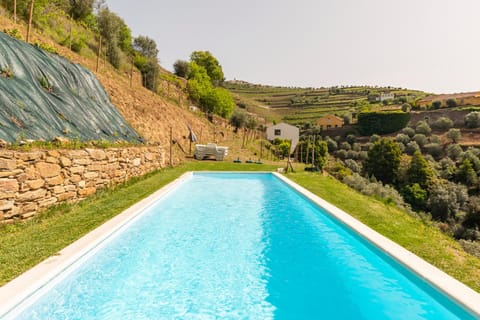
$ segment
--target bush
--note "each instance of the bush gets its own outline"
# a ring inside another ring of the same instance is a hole
[[[337,151],[336,150],[335,156],[339,158],[343,160],[343,159],[347,159],[347,151],[342,149]]]
[[[362,165],[356,161],[351,159],[347,159],[346,161],[345,159],[345,166],[353,172],[356,173],[360,173],[362,170]]]
[[[329,152],[333,152],[337,150],[338,149],[338,145],[336,141],[331,138],[327,136],[325,139],[326,142],[328,147]]]
[[[405,103],[403,104],[402,105],[402,111],[405,112],[410,112],[411,108],[412,108],[410,104],[406,103]]]
[[[449,139],[454,143],[458,143],[460,141],[461,137],[461,131],[458,129],[453,129],[453,128],[449,130],[446,135],[448,139]]]
[[[426,145],[425,144],[424,148],[427,153],[431,155],[436,159],[438,159],[442,156],[443,150],[441,145],[437,143],[430,143]]]
[[[348,136],[347,134],[346,140],[349,144],[353,145],[356,141],[356,136],[353,134],[349,134]]]
[[[367,179],[361,176],[357,173],[347,176],[343,180],[343,182],[352,188],[368,196],[374,196],[388,203],[392,203],[399,207],[404,208],[405,203],[401,195],[392,187],[387,185],[385,186],[380,182],[371,182]]]
[[[410,113],[400,112],[368,112],[360,113],[358,117],[358,122],[359,130],[360,134],[364,135],[381,134],[387,134],[395,132],[400,130],[405,127],[408,123],[410,119]]]
[[[448,157],[454,160],[456,160],[460,157],[463,152],[463,150],[460,145],[456,144],[450,144],[452,145],[448,145],[446,149],[446,153]]]
[[[443,130],[447,130],[453,127],[453,122],[450,118],[444,117],[439,117],[432,125],[432,127],[438,129]]]
[[[374,134],[370,137],[369,141],[373,143],[377,141],[382,137],[378,136],[380,135]]]
[[[410,141],[410,137],[408,135],[401,133],[399,134],[397,134],[397,136],[395,138],[396,141],[400,143],[403,143],[405,145],[409,143]]]
[[[340,145],[340,149],[345,150],[351,150],[351,145],[347,142],[342,142]]]
[[[403,129],[402,132],[403,133],[407,135],[411,138],[415,135],[415,131],[414,129],[410,127],[407,127]]]
[[[441,143],[441,138],[437,135],[433,135],[429,137],[429,142],[432,143]]]
[[[441,178],[448,180],[450,180],[454,177],[456,169],[456,165],[454,161],[448,157],[445,157],[438,162],[438,168],[437,170]]]
[[[404,152],[405,152],[410,155],[413,155],[415,152],[420,150],[420,148],[417,142],[415,141],[410,141],[406,146]]]
[[[466,126],[469,128],[476,128],[480,127],[480,112],[476,111],[474,112],[472,112],[466,115],[464,119],[465,121]]]
[[[427,137],[423,134],[415,134],[415,136],[411,139],[414,141],[421,147],[423,147],[428,141]]]
[[[432,130],[431,129],[429,125],[426,121],[419,121],[416,126],[415,132],[418,134],[423,134],[427,136],[430,135]]]
[[[455,99],[451,98],[449,99],[447,99],[446,104],[448,108],[452,108],[457,107],[457,103]]]
[[[463,209],[468,199],[467,189],[463,186],[457,185],[454,183],[446,181],[442,181],[432,185],[429,191],[430,196],[427,202],[427,206],[431,213],[433,219],[443,221],[454,221],[458,212]]]
[[[440,109],[442,104],[441,101],[434,101],[432,104],[432,109]]]
[[[412,184],[408,185],[407,186],[403,188],[402,193],[403,196],[405,201],[411,205],[413,209],[418,210],[424,210],[426,207],[427,200],[428,196],[428,192],[424,189],[417,183]]]

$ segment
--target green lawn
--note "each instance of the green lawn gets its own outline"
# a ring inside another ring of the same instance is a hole
[[[187,171],[214,170],[261,171],[272,171],[280,165],[233,164],[229,162],[191,162],[175,168],[160,170],[141,179],[136,179],[115,189],[103,191],[83,202],[76,204],[61,205],[46,212],[29,222],[12,225],[0,226],[0,285],[4,284],[49,256],[53,255],[80,237],[130,206],[149,195]],[[480,260],[465,253],[457,243],[433,228],[423,223],[404,212],[383,203],[361,195],[332,178],[313,173],[297,172],[287,176],[323,198],[339,207],[379,232],[430,262],[480,292]]]

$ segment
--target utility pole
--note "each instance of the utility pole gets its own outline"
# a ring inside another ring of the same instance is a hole
[[[27,43],[29,42],[31,27],[33,15],[34,5],[35,0],[31,0],[30,7],[29,19],[27,27],[26,41]]]

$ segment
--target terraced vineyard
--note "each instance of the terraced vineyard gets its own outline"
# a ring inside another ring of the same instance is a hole
[[[403,100],[411,102],[419,99],[425,96],[425,92],[395,88],[387,88],[362,86],[352,87],[308,88],[277,87],[252,84],[241,81],[227,81],[224,86],[232,92],[238,105],[245,108],[249,112],[254,113],[264,118],[268,121],[284,121],[293,124],[313,123],[319,118],[327,114],[335,114],[339,116],[349,113],[357,113],[363,108],[380,108],[384,106],[380,104],[368,104],[368,96],[377,95],[384,92],[391,92]],[[394,103],[399,101],[391,101]]]

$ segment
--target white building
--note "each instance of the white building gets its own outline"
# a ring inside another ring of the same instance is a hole
[[[281,123],[268,127],[266,131],[268,141],[272,141],[277,138],[285,140],[291,140],[291,151],[295,150],[295,148],[299,141],[299,128],[285,123]]]
[[[380,102],[382,102],[386,100],[393,100],[395,98],[395,94],[393,93],[381,93],[380,96]]]

